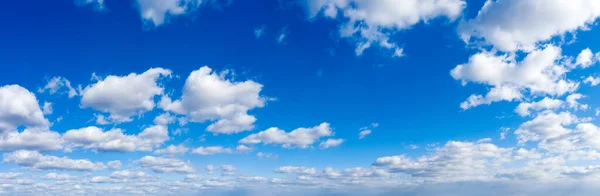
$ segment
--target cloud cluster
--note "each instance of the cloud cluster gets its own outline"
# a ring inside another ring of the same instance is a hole
[[[304,3],[309,18],[314,18],[318,16],[339,20],[341,24],[339,28],[339,35],[343,38],[350,38],[356,41],[356,47],[355,52],[357,56],[361,56],[364,50],[374,45],[391,51],[392,56],[403,56],[403,49],[397,44],[390,39],[394,32],[407,29],[420,22],[432,20],[436,18],[446,18],[451,21],[459,17],[466,6],[466,2],[462,0],[409,0],[405,1],[387,0],[374,1],[366,0],[305,0]]]
[[[314,143],[321,138],[324,137],[332,136],[333,132],[331,128],[329,123],[324,122],[317,126],[309,128],[299,128],[294,130],[290,132],[286,132],[276,127],[273,127],[266,130],[258,133],[252,134],[240,140],[239,143],[244,144],[250,144],[250,145],[262,143],[267,144],[281,145],[285,148],[308,148]],[[323,144],[328,147],[331,146],[335,146],[342,143],[338,141],[333,141],[334,145],[328,144]]]
[[[216,121],[208,126],[206,130],[217,134],[230,134],[250,130],[254,127],[255,117],[248,114],[249,110],[263,107],[267,99],[261,96],[262,85],[251,80],[240,82],[232,81],[226,78],[230,72],[226,71],[219,73],[213,72],[211,68],[205,66],[192,72],[186,80],[183,90],[183,94],[180,99],[173,101],[168,97],[163,97],[159,106],[165,110],[186,116],[193,122]]]

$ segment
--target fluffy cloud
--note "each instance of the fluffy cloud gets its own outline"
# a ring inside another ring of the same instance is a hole
[[[449,141],[443,146],[435,149],[431,155],[421,157],[413,159],[403,155],[382,157],[376,159],[373,165],[379,167],[387,168],[390,173],[404,173],[409,175],[416,181],[424,180],[429,181],[461,181],[487,178],[496,171],[494,170],[501,168],[502,164],[509,162],[512,155],[512,149],[508,148],[502,148],[490,143],[475,143],[467,142]]]
[[[210,146],[206,147],[199,147],[191,151],[192,154],[204,155],[223,154],[228,154],[233,153],[233,150],[230,148],[225,148],[221,146]]]
[[[123,133],[123,130],[115,128],[105,132],[100,128],[93,126],[77,129],[67,131],[63,136],[66,145],[70,148],[75,148],[80,147],[86,149],[96,149],[100,151],[115,151],[119,152],[146,151],[150,151],[154,148],[159,146],[169,139],[167,127],[162,125],[155,125],[145,128],[143,131],[136,135],[127,135]]]
[[[48,120],[44,118],[42,111],[35,95],[26,89],[18,85],[8,85],[4,86],[0,86],[0,131],[14,130],[17,126],[38,127],[45,127],[49,126]]]
[[[537,141],[550,139],[557,138],[570,132],[571,131],[564,127],[566,125],[570,125],[579,121],[577,117],[567,112],[562,112],[558,114],[549,111],[545,111],[547,112],[542,113],[537,116],[532,120],[524,123],[514,132],[518,137],[519,144],[530,141]]]
[[[600,84],[600,77],[596,77],[590,76],[586,78],[583,82],[587,84],[590,84],[591,86],[595,86],[599,84]]]
[[[166,76],[170,76],[171,72],[170,70],[159,68],[152,68],[141,74],[132,73],[126,76],[118,76],[110,75],[103,79],[99,77],[97,82],[86,87],[82,91],[81,107],[86,108],[92,108],[99,111],[109,113],[109,119],[116,123],[132,121],[131,116],[135,115],[139,115],[154,108],[154,96],[163,94],[164,89],[157,83],[159,79]]]
[[[479,83],[492,86],[492,88],[485,97],[478,95],[472,95],[465,102],[461,103],[461,108],[466,109],[480,105],[503,100],[509,101],[522,99],[524,90],[532,94],[551,95],[562,95],[577,89],[579,83],[564,79],[564,74],[570,70],[560,63],[563,58],[561,55],[561,48],[554,46],[546,46],[545,48],[533,51],[526,56],[523,60],[518,62],[506,55],[501,56],[497,56],[493,53],[484,51],[471,56],[468,63],[459,65],[451,70],[450,74],[455,80],[460,80],[465,84],[469,82]]]
[[[326,141],[322,141],[319,145],[319,148],[326,149],[326,148],[335,147],[341,145],[344,141],[344,139],[327,139]]]
[[[568,32],[573,32],[577,30],[586,30],[589,26],[593,24],[600,15],[600,2],[593,0],[575,0],[571,1],[555,0],[542,1],[532,0],[488,0],[478,14],[476,18],[472,19],[461,25],[459,29],[461,36],[465,41],[469,41],[473,38],[482,38],[486,42],[503,51],[529,50],[533,50],[539,42],[547,41],[556,36],[560,36]]]
[[[109,161],[107,164],[107,166],[109,169],[116,170],[114,169],[119,169],[122,165],[121,161],[117,160],[113,161]]]
[[[583,95],[578,93],[576,93],[568,96],[567,95],[566,102],[569,108],[571,108],[577,111],[578,110],[586,110],[590,107],[586,104],[581,104],[576,100],[587,97]]]
[[[190,162],[185,161],[173,158],[168,158],[149,156],[145,156],[140,159],[136,161],[141,167],[148,168],[155,172],[162,173],[169,173],[173,172],[178,173],[190,173],[195,171]]]
[[[314,168],[299,167],[293,166],[281,166],[283,167],[276,168],[274,171],[274,172],[279,173],[294,173],[297,175],[315,175],[317,172],[318,171]]]
[[[12,131],[0,133],[0,151],[28,150],[43,151],[52,151],[59,150],[62,146],[62,141],[59,134],[57,132],[49,131],[44,129],[40,130],[36,129],[26,129],[21,132],[16,131]]]
[[[322,137],[325,137],[333,135],[332,129],[330,127],[329,123],[324,122],[317,126],[310,128],[300,128],[296,129],[289,133],[275,127],[273,127],[255,134],[252,134],[240,140],[239,143],[246,144],[256,144],[260,143],[269,144],[281,145],[285,148],[307,148]]]
[[[227,6],[230,2],[222,4],[215,0],[137,0],[138,9],[140,13],[141,17],[148,25],[155,26],[159,26],[165,23],[169,22],[170,18],[191,14],[195,12],[203,5],[208,4],[219,7],[223,6]]]
[[[180,144],[176,146],[171,144],[167,147],[163,149],[161,149],[154,151],[154,154],[158,154],[167,156],[171,157],[179,155],[182,155],[189,151],[189,148],[186,147],[182,144]]]
[[[515,110],[515,112],[521,116],[527,116],[531,114],[531,111],[536,111],[548,109],[557,109],[562,107],[564,103],[562,100],[553,99],[551,98],[545,97],[545,98],[539,101],[530,103],[524,102],[520,103]]]
[[[207,131],[215,133],[232,134],[252,129],[256,120],[255,117],[247,114],[248,110],[263,107],[266,100],[266,98],[259,95],[263,85],[250,80],[242,82],[235,82],[224,78],[228,75],[228,71],[221,72],[220,74],[215,73],[208,67],[204,66],[190,74],[185,83],[182,97],[174,101],[165,96],[161,101],[161,107],[166,110],[185,115],[193,122],[216,121],[207,127]]]
[[[62,170],[85,171],[102,170],[107,168],[104,164],[100,162],[95,162],[95,163],[85,159],[78,159],[74,160],[67,157],[59,157],[61,158],[55,156],[43,155],[36,151],[19,150],[11,153],[5,153],[3,156],[3,162],[8,163],[14,163],[21,166],[35,169],[48,170]]]
[[[391,35],[397,31],[407,29],[420,22],[442,17],[452,21],[462,14],[462,11],[465,7],[467,3],[462,0],[408,0],[404,1],[388,0],[373,1],[367,0],[305,0],[305,6],[309,16],[311,18],[321,15],[328,18],[337,19],[342,23],[339,31],[340,37],[354,39],[357,43],[355,51],[356,55],[360,56],[364,50],[372,46],[373,44],[392,51],[392,56],[402,56],[402,48],[390,40]]]
[[[48,82],[43,88],[38,89],[38,92],[47,92],[50,94],[59,93],[60,89],[66,88],[66,92],[63,93],[67,93],[69,98],[71,98],[78,95],[78,93],[75,88],[73,88],[70,82],[70,81],[63,77],[52,77]]]
[[[243,145],[239,145],[234,150],[230,148],[226,148],[221,146],[214,146],[200,147],[196,148],[191,151],[192,154],[203,155],[225,154],[240,153],[244,153],[251,152],[252,150],[253,149]]]

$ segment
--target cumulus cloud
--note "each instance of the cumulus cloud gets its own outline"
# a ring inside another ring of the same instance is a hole
[[[35,95],[26,89],[18,85],[7,85],[5,86],[0,86],[0,131],[15,130],[18,126],[37,127],[49,127],[49,121],[45,118]]]
[[[229,3],[222,4],[215,0],[137,0],[137,7],[139,11],[141,17],[146,24],[152,26],[156,27],[164,24],[169,22],[172,18],[180,16],[189,15],[195,13],[201,6],[206,5],[211,5],[219,7],[223,6],[227,6]]]
[[[110,169],[114,170],[119,169],[122,165],[121,161],[117,160],[113,161],[109,161],[107,164],[107,167]]]
[[[297,175],[315,175],[317,172],[318,171],[314,168],[299,167],[293,166],[284,166],[277,168],[273,171],[276,173],[294,173]]]
[[[319,148],[326,149],[326,148],[335,147],[340,145],[346,140],[342,139],[327,139],[326,141],[322,141],[319,145]]]
[[[467,21],[459,27],[459,32],[464,41],[470,42],[473,38],[482,39],[487,43],[502,51],[533,50],[539,42],[547,41],[556,36],[561,36],[569,32],[573,32],[577,30],[587,30],[596,20],[600,15],[600,3],[594,0],[576,0],[572,1],[554,0],[550,0],[541,2],[534,0],[488,0],[475,18]]]
[[[189,151],[189,148],[185,147],[185,145],[184,144],[180,144],[176,146],[172,144],[167,147],[163,149],[159,149],[154,151],[154,154],[157,154],[171,157],[179,155],[182,155]]]
[[[390,40],[393,33],[398,31],[407,29],[420,22],[432,20],[438,18],[445,18],[452,21],[461,15],[463,10],[466,6],[466,2],[462,0],[446,0],[442,1],[434,0],[410,0],[406,1],[384,0],[377,1],[363,0],[306,0],[304,4],[306,8],[309,18],[314,18],[320,16],[340,21],[339,35],[343,38],[349,38],[356,41],[356,47],[355,52],[357,56],[361,56],[364,50],[374,45],[391,51],[391,56],[402,56],[402,47]]]
[[[132,121],[131,116],[136,115],[140,115],[147,111],[153,109],[155,105],[154,100],[154,96],[163,94],[164,89],[158,84],[160,78],[170,76],[171,72],[170,70],[159,68],[152,68],[141,74],[133,73],[126,76],[120,76],[110,75],[103,79],[99,77],[96,83],[86,86],[82,91],[81,107],[86,108],[92,108],[96,110],[110,114],[109,120],[116,123],[127,122]]]
[[[450,75],[457,80],[461,80],[464,84],[471,82],[493,86],[486,96],[478,95],[471,95],[465,102],[461,103],[461,109],[468,109],[483,104],[488,104],[498,101],[508,101],[519,100],[524,97],[523,93],[527,91],[531,94],[538,95],[562,95],[568,92],[572,92],[578,88],[579,83],[565,79],[564,76],[570,69],[561,64],[561,48],[554,46],[546,46],[545,48],[532,51],[521,61],[517,61],[506,55],[498,56],[490,52],[481,52],[471,56],[468,63],[459,65],[450,71]]]
[[[183,95],[180,99],[173,101],[168,97],[164,96],[161,102],[160,106],[164,109],[178,114],[187,115],[190,121],[196,122],[215,121],[207,127],[207,131],[217,134],[229,134],[236,133],[253,129],[256,118],[246,113],[251,109],[263,107],[267,98],[260,96],[262,85],[251,80],[240,82],[233,81],[226,78],[229,72],[225,71],[218,74],[208,67],[205,66],[192,72],[186,80],[183,91]]]
[[[600,84],[600,77],[596,77],[590,76],[586,78],[583,82],[587,84],[590,84],[592,86],[598,86],[596,85]]]
[[[28,150],[43,151],[53,151],[58,150],[62,148],[62,141],[60,135],[56,132],[43,129],[26,129],[21,132],[16,131],[12,131],[0,133],[0,151]]]
[[[97,162],[92,162],[86,159],[71,159],[67,157],[60,157],[45,155],[43,155],[36,151],[19,150],[9,153],[5,153],[3,156],[3,163],[13,163],[21,166],[35,169],[46,170],[63,170],[84,171],[88,171],[101,170],[106,169],[105,163]]]
[[[122,129],[114,128],[108,131],[105,131],[100,128],[93,126],[77,129],[67,131],[62,137],[66,145],[70,148],[77,148],[92,149],[102,151],[133,152],[131,151],[149,151],[159,146],[169,139],[167,127],[162,125],[156,125],[145,128],[143,131],[136,135],[128,135],[124,134]]]
[[[145,156],[140,159],[136,161],[141,167],[148,168],[155,172],[162,173],[190,173],[195,171],[193,167],[189,161],[184,161],[179,159],[149,156]]]
[[[531,111],[537,111],[549,109],[557,109],[562,107],[564,103],[562,100],[552,99],[553,98],[544,97],[544,99],[540,100],[541,101],[526,103],[528,102],[523,102],[519,104],[515,110],[515,112],[521,116],[527,116],[531,114]]]
[[[366,136],[371,134],[372,133],[372,129],[373,129],[379,126],[379,124],[377,123],[372,123],[371,126],[368,126],[362,127],[358,130],[360,131],[359,134],[359,139],[362,139],[366,137]]]
[[[191,151],[192,154],[204,155],[223,154],[229,154],[233,153],[233,150],[230,148],[225,148],[221,146],[209,146],[207,147],[200,147],[196,148]]]
[[[373,165],[378,167],[385,168],[392,173],[404,173],[409,175],[414,179],[418,181],[422,180],[429,181],[461,181],[477,179],[484,179],[495,173],[496,169],[500,169],[503,163],[509,162],[512,156],[512,149],[508,148],[502,148],[487,142],[480,143],[449,141],[443,146],[435,149],[431,155],[421,157],[414,159],[404,155],[380,157],[376,159]]]
[[[261,143],[268,144],[281,145],[285,148],[307,148],[321,138],[333,135],[333,133],[329,123],[324,122],[317,126],[309,128],[299,128],[294,130],[290,132],[286,132],[276,127],[273,127],[255,134],[252,134],[240,140],[239,143],[246,144],[256,144]]]

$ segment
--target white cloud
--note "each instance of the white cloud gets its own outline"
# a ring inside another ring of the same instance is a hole
[[[73,180],[77,178],[68,174],[60,174],[52,172],[41,177],[42,179],[49,180],[62,181]]]
[[[234,152],[231,148],[227,148],[220,146],[210,146],[206,147],[200,147],[196,148],[191,151],[192,154],[204,155],[223,154],[230,154]],[[242,151],[245,149],[241,149]]]
[[[576,59],[575,66],[579,66],[583,68],[586,68],[598,62],[598,60],[600,57],[600,53],[593,54],[591,50],[588,47],[580,52]]]
[[[366,136],[371,134],[372,132],[371,130],[367,129],[360,131],[359,134],[359,139],[362,139],[366,137]]]
[[[569,108],[571,108],[576,111],[579,110],[586,110],[590,107],[586,104],[581,104],[576,100],[587,97],[583,95],[578,93],[576,93],[568,96],[567,95],[566,102]]]
[[[274,171],[274,172],[279,173],[294,173],[297,175],[315,175],[317,172],[318,171],[314,168],[299,167],[293,166],[281,166],[283,167],[276,168]]]
[[[341,38],[353,38],[357,43],[355,52],[357,56],[362,55],[363,51],[375,44],[385,49],[391,50],[394,56],[398,56],[402,54],[402,50],[400,46],[390,41],[392,34],[398,31],[407,29],[422,21],[426,22],[436,18],[443,17],[452,21],[461,15],[467,3],[461,0],[446,0],[442,1],[434,0],[408,0],[404,1],[388,0],[370,1],[372,0],[306,0],[305,3],[309,17],[313,18],[322,13],[326,18],[337,19],[342,22],[339,32]]]
[[[596,77],[590,76],[586,78],[583,82],[587,84],[590,84],[592,86],[598,86],[596,85],[600,84],[600,77]]]
[[[414,159],[408,157],[404,155],[383,157],[377,158],[373,164],[374,166],[387,168],[390,173],[402,173],[409,174],[414,180],[419,181],[423,180],[428,181],[461,181],[477,179],[484,179],[496,172],[495,170],[501,168],[501,164],[509,162],[512,155],[512,149],[508,148],[501,148],[493,144],[487,143],[475,143],[467,142],[449,141],[443,146],[435,149],[431,155],[421,157]]]
[[[12,179],[22,176],[22,173],[8,172],[4,173],[0,173],[0,179]]]
[[[533,119],[522,124],[515,132],[518,137],[519,144],[530,141],[537,141],[557,138],[570,132],[571,131],[564,127],[566,125],[570,125],[579,121],[577,117],[567,112],[562,112],[558,114],[554,113],[550,111],[547,111],[540,114]]]
[[[230,165],[222,165],[218,168],[223,172],[226,173],[231,173],[236,171],[237,170],[234,166]]]
[[[359,134],[359,139],[362,139],[366,137],[366,136],[371,134],[373,128],[376,128],[380,125],[377,123],[372,123],[370,127],[369,126],[363,127],[362,127],[358,130],[360,131]]]
[[[464,40],[468,42],[472,38],[482,38],[486,42],[503,51],[530,50],[534,49],[539,42],[547,41],[556,36],[561,36],[568,32],[574,32],[577,30],[585,30],[594,23],[600,14],[600,2],[593,0],[574,0],[570,1],[556,0],[549,0],[541,2],[536,0],[498,0],[496,1],[488,0],[475,18],[466,22],[459,27],[459,32]]]
[[[163,149],[159,149],[154,151],[154,154],[158,154],[167,156],[171,157],[179,155],[182,155],[189,151],[189,148],[186,147],[182,144],[180,144],[176,146],[171,144],[167,147]]]
[[[277,155],[272,153],[268,153],[258,152],[256,155],[257,157],[267,159],[277,159],[278,157]]]
[[[195,171],[190,162],[185,161],[173,158],[168,158],[149,156],[144,156],[136,162],[142,167],[151,169],[152,171],[160,173],[169,173],[173,172],[178,173],[190,173]]]
[[[520,103],[515,110],[515,112],[521,116],[527,116],[531,114],[531,111],[537,111],[549,109],[557,109],[562,107],[564,103],[562,100],[552,99],[553,98],[543,97],[545,98],[539,101],[530,103],[524,102]]]
[[[62,93],[67,93],[69,98],[71,98],[78,95],[78,93],[75,88],[72,87],[70,81],[63,77],[52,77],[48,82],[43,88],[38,89],[38,92],[46,92],[46,91],[50,94],[59,93],[59,92],[62,88],[66,88],[67,91]]]
[[[26,129],[21,132],[16,131],[12,131],[0,133],[0,151],[28,150],[43,151],[52,151],[59,150],[62,146],[62,141],[59,134],[55,132],[43,129],[40,130],[36,129]]]
[[[209,146],[207,147],[199,147],[191,151],[193,152],[190,153],[194,154],[205,155],[222,154],[222,153],[229,154],[233,152],[232,149],[228,148],[225,148],[221,146]]]
[[[114,128],[105,132],[100,128],[93,126],[77,129],[67,131],[63,136],[64,143],[70,148],[75,148],[80,147],[86,149],[96,149],[100,151],[115,151],[120,152],[145,151],[149,151],[159,146],[169,139],[167,127],[162,125],[156,125],[145,128],[143,131],[136,135],[128,135],[124,134],[122,129]]]
[[[78,159],[74,160],[67,157],[59,157],[61,158],[55,156],[43,155],[36,151],[19,150],[9,153],[5,153],[3,156],[3,162],[8,163],[14,163],[21,166],[35,169],[46,170],[62,170],[85,171],[102,170],[107,168],[104,164],[100,162],[95,162],[95,163],[85,159]]]
[[[288,33],[286,29],[287,28],[283,28],[281,31],[281,32],[277,38],[277,43],[279,44],[283,44]]]
[[[136,115],[140,115],[154,108],[155,104],[153,99],[157,95],[163,94],[164,89],[158,83],[159,79],[166,76],[170,76],[171,72],[170,70],[159,68],[152,68],[141,74],[132,73],[126,76],[118,76],[110,75],[103,79],[99,77],[97,82],[84,88],[82,92],[81,106],[84,108],[92,108],[99,111],[109,113],[109,119],[116,123],[132,121],[131,116]]]
[[[34,94],[19,85],[7,85],[5,86],[0,86],[0,132],[3,131],[13,130],[18,126],[23,125],[29,127],[49,127],[49,121],[45,119],[42,111]]]
[[[104,9],[105,3],[104,5],[104,0],[74,0],[76,4],[80,6],[84,6],[89,5],[94,6],[95,9],[99,9],[100,10]]]
[[[535,95],[562,95],[577,89],[579,83],[564,79],[564,75],[569,71],[565,66],[560,64],[561,57],[561,48],[554,46],[548,46],[539,50],[535,50],[530,53],[521,61],[517,62],[507,55],[497,56],[493,53],[485,51],[471,56],[468,63],[459,65],[450,71],[450,75],[457,80],[461,80],[464,84],[471,82],[485,84],[493,87],[485,97],[478,95],[471,95],[468,100],[461,104],[461,108],[466,109],[479,105],[504,100],[509,101],[522,99],[525,91]]]
[[[281,145],[285,148],[307,148],[322,137],[331,136],[333,133],[330,127],[329,123],[324,122],[317,126],[310,128],[300,128],[296,129],[291,132],[286,132],[283,130],[273,127],[255,134],[252,134],[240,140],[239,143],[246,144],[256,144],[261,143],[270,144]]]
[[[52,114],[53,110],[52,105],[52,103],[48,102],[44,102],[42,109],[43,114],[46,115]]]
[[[110,169],[114,170],[119,169],[122,165],[121,161],[117,160],[113,160],[115,161],[110,161],[107,163],[107,167]]]
[[[187,115],[190,120],[194,122],[216,121],[207,127],[207,131],[214,133],[231,134],[253,129],[256,118],[246,113],[251,109],[263,107],[266,100],[267,99],[258,95],[262,89],[262,85],[251,80],[240,82],[235,82],[225,78],[228,74],[227,70],[218,74],[214,72],[208,67],[204,66],[190,74],[185,83],[182,96],[179,100],[171,101],[171,99],[165,96],[161,101],[161,107],[166,110],[179,114]]]
[[[327,140],[320,143],[319,146],[320,148],[325,149],[332,147],[335,147],[341,145],[344,141],[344,139],[327,139]]]
[[[175,117],[168,113],[163,113],[163,114],[156,116],[153,122],[158,125],[167,125],[175,122]]]
[[[184,13],[195,10],[202,2],[201,0],[136,0],[139,7],[139,11],[142,18],[143,19],[149,22],[154,26],[159,26],[168,21],[169,17],[186,14]]]
[[[236,147],[236,151],[240,153],[245,153],[253,151],[251,150],[253,149],[244,145],[239,145]]]
[[[256,39],[257,39],[263,36],[265,32],[266,28],[266,26],[265,25],[261,25],[261,26],[254,29],[254,35]]]

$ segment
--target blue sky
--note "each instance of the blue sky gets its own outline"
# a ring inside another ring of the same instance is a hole
[[[34,194],[28,191],[49,191],[46,186],[56,186],[51,194],[69,193],[91,195],[109,191],[117,196],[137,193],[157,195],[185,194],[211,194],[256,195],[268,190],[268,194],[315,194],[436,195],[445,193],[482,194],[494,187],[507,187],[508,193],[541,194],[551,187],[558,193],[570,188],[571,183],[592,183],[599,178],[600,132],[595,117],[600,113],[597,88],[600,57],[596,23],[600,13],[600,5],[592,0],[563,1],[515,0],[466,1],[462,0],[394,0],[376,1],[354,0],[242,1],[152,0],[42,0],[30,2],[10,2],[0,7],[3,29],[0,34],[0,148],[4,153],[0,171],[1,194]],[[541,180],[541,187],[515,186]],[[360,187],[364,192],[346,192],[348,187]],[[569,181],[556,186],[556,179]]]

